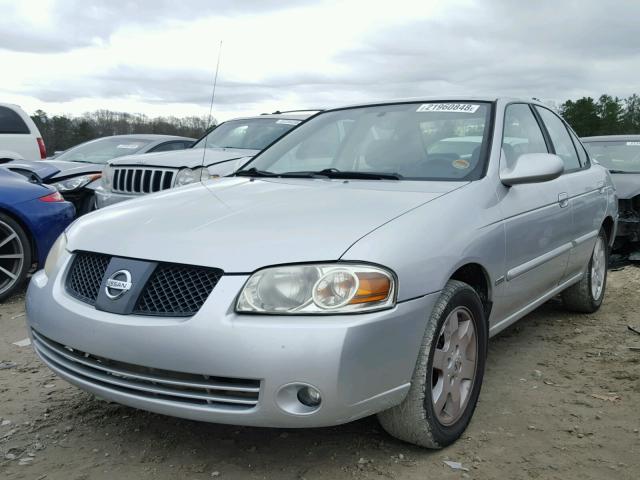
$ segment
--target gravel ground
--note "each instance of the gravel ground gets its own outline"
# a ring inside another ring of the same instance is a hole
[[[568,314],[553,300],[490,341],[488,367],[478,408],[467,432],[456,444],[440,451],[428,451],[404,444],[384,434],[374,417],[334,428],[299,430],[258,429],[199,423],[166,417],[103,402],[59,380],[40,363],[30,347],[20,347],[12,344],[26,337],[23,296],[17,296],[0,307],[0,478],[57,479],[169,478],[282,479],[392,478],[405,479],[449,478],[640,479],[640,336],[627,329],[628,324],[640,326],[640,268],[629,267],[610,274],[606,300],[600,311],[592,315]],[[443,461],[459,462],[464,470],[454,470]]]

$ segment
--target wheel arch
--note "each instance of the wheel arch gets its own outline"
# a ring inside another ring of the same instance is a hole
[[[481,264],[473,262],[469,262],[457,268],[449,278],[449,280],[457,280],[465,283],[472,287],[478,294],[484,307],[485,318],[488,320],[493,305],[492,298],[493,290],[492,292],[490,277],[486,269]]]
[[[614,234],[614,230],[615,222],[611,216],[606,216],[602,224],[602,227],[607,235],[607,239],[609,246],[612,246],[615,239]]]

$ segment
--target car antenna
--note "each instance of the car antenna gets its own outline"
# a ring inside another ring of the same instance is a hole
[[[219,49],[217,62],[215,72],[213,83],[211,98],[210,102],[210,106],[207,123],[207,130],[208,130],[212,120],[212,113],[214,102],[216,88],[219,70],[220,62],[222,47],[222,39],[219,45]],[[205,160],[207,144],[208,136],[209,131],[205,136],[204,141],[202,164],[203,168],[205,165]]]

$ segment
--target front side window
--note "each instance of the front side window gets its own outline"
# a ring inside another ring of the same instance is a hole
[[[235,120],[228,121],[219,125],[206,136],[199,140],[192,148],[227,148],[261,150],[282,136],[302,121],[302,120],[265,118],[264,119],[254,118],[255,119]]]
[[[576,150],[566,127],[562,120],[556,115],[546,108],[535,106],[536,109],[540,115],[545,125],[555,149],[555,153],[563,160],[565,171],[577,170],[581,167]]]
[[[504,163],[510,169],[519,157],[524,154],[535,153],[549,153],[542,132],[538,123],[528,104],[512,104],[506,107],[505,114],[504,127],[502,148]]]
[[[640,173],[640,141],[595,141],[584,143],[592,158],[600,164],[614,172]]]
[[[113,159],[123,156],[136,154],[152,141],[133,138],[111,137],[107,137],[81,144],[66,151],[57,157],[56,160],[98,164],[104,164]]]
[[[9,108],[0,106],[0,134],[28,134],[30,133],[29,129],[23,120],[16,112]]]
[[[491,103],[441,103],[426,103],[392,104],[331,111],[319,114],[265,151],[244,167],[270,174],[283,175],[304,172],[309,173],[325,171],[367,174],[389,174],[405,180],[474,180],[483,176],[490,125]]]

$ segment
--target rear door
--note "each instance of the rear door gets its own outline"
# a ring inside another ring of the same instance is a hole
[[[19,155],[26,160],[39,160],[41,157],[38,145],[36,139],[37,131],[32,132],[27,124],[19,114],[11,108],[0,105],[0,151],[13,152]]]
[[[501,207],[505,220],[506,247],[505,298],[503,315],[513,314],[548,293],[560,283],[565,273],[571,248],[572,224],[571,211],[568,201],[568,187],[564,176],[553,180],[539,183],[517,185],[499,190]],[[506,106],[500,169],[510,169],[524,153],[549,153],[549,147],[538,120],[529,104],[515,103]]]
[[[607,200],[607,192],[601,170],[596,168],[592,168],[586,151],[573,132],[558,115],[543,107],[535,106],[536,110],[542,119],[556,154],[565,161],[566,169],[564,176],[567,183],[567,189],[571,206],[573,227],[572,238],[572,248],[565,278],[570,278],[581,273],[587,265],[606,212]]]

